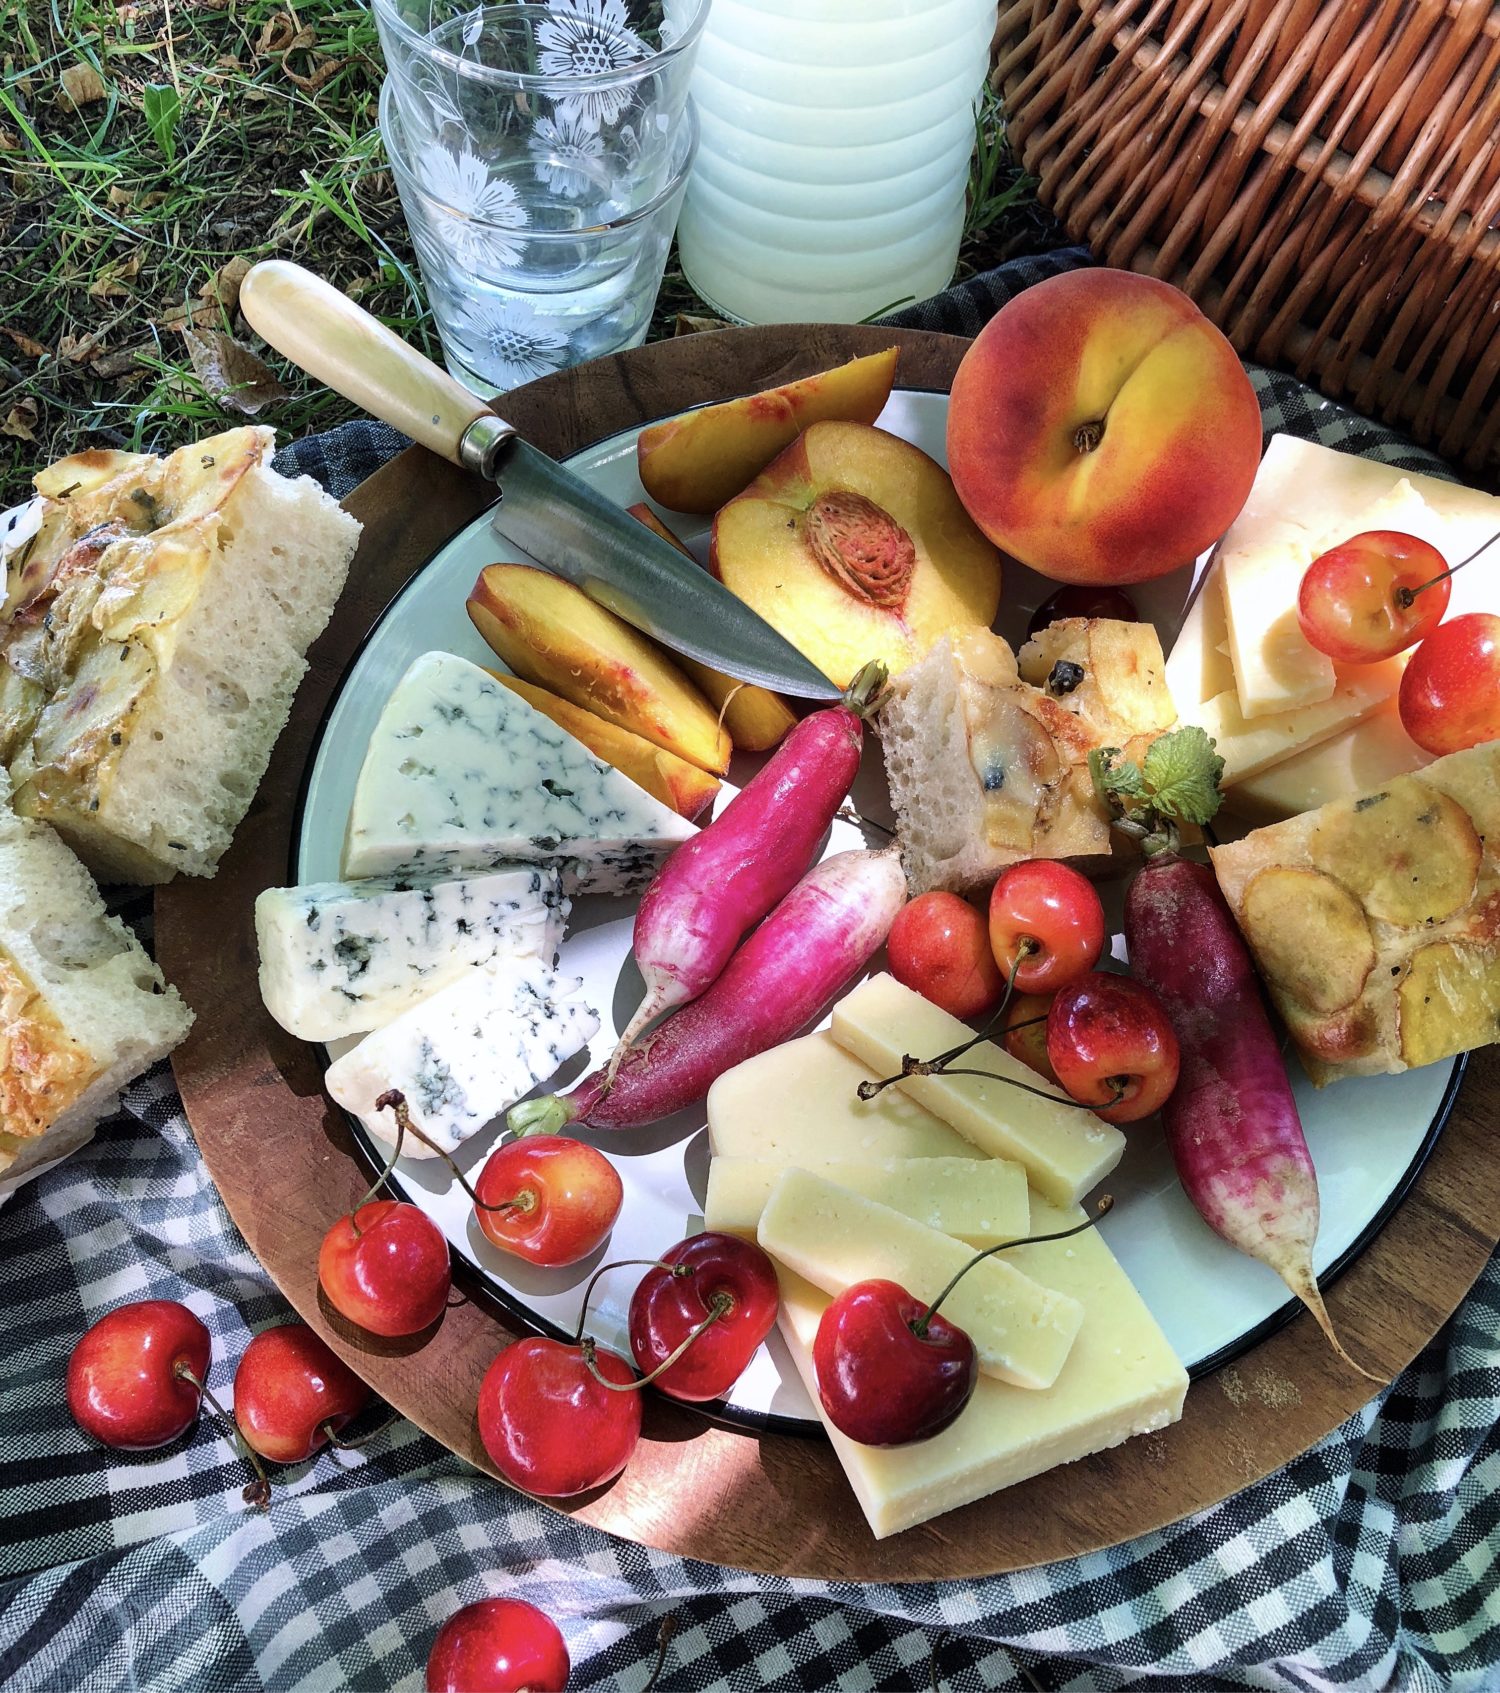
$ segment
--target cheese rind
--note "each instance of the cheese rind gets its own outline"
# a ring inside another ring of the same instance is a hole
[[[996,1073],[993,1077],[942,1074],[905,1077],[896,1085],[991,1156],[1022,1163],[1033,1189],[1056,1202],[1075,1203],[1115,1168],[1124,1152],[1125,1138],[1120,1130],[1068,1101],[1043,1099],[1021,1088],[1036,1088],[1037,1076],[1001,1048],[984,1041],[965,1057],[965,1068]],[[883,1075],[899,1074],[904,1056],[932,1057],[973,1037],[970,1028],[888,974],[870,977],[834,1007],[831,1031],[835,1040]]]
[[[870,1162],[896,1158],[956,1157],[976,1160],[984,1156],[968,1141],[896,1088],[888,1088],[868,1102],[857,1098],[860,1083],[879,1079],[824,1031],[787,1042],[730,1069],[713,1084],[706,1099],[709,1142],[713,1156],[737,1156],[796,1166],[807,1157]]]
[[[375,1030],[475,967],[503,957],[532,957],[550,965],[555,958],[568,908],[553,869],[531,865],[458,880],[409,882],[387,878],[351,883],[332,882],[263,890],[255,905],[261,994],[269,1012],[291,1034],[306,1040],[328,1040]]]
[[[1178,1421],[1188,1385],[1187,1374],[1147,1307],[1095,1230],[1065,1241],[1017,1248],[1006,1255],[1035,1280],[1082,1303],[1084,1318],[1067,1361],[1053,1386],[1038,1392],[981,1376],[970,1403],[951,1426],[930,1440],[898,1448],[859,1446],[831,1426],[818,1400],[811,1348],[829,1297],[799,1277],[782,1272],[779,1328],[875,1538],[885,1538],[1053,1468]],[[1040,1232],[1060,1231],[1083,1218],[1076,1208],[1057,1208],[1033,1197],[1032,1226]]]
[[[755,1238],[759,1220],[783,1168],[802,1168],[978,1249],[1022,1238],[1028,1233],[1029,1203],[1025,1172],[1019,1164],[998,1159],[948,1158],[895,1159],[879,1163],[838,1162],[805,1155],[790,1165],[778,1161],[723,1157],[712,1160],[703,1215],[706,1229]]]
[[[349,821],[342,871],[351,879],[382,875],[440,877],[487,870],[518,861],[551,865],[559,871],[564,893],[619,893],[645,885],[674,846],[696,833],[695,827],[597,758],[573,737],[479,667],[453,655],[430,651],[411,664],[382,710],[361,768]]]
[[[561,978],[535,960],[506,959],[472,970],[364,1039],[329,1066],[324,1083],[334,1101],[356,1115],[376,1138],[393,1143],[397,1129],[393,1112],[376,1110],[375,1101],[390,1088],[404,1093],[413,1126],[449,1153],[550,1076],[593,1037],[599,1026],[599,1016],[579,998],[581,978]],[[435,1157],[431,1149],[408,1138],[401,1149],[407,1157]]]
[[[1062,1368],[1083,1319],[1083,1307],[1072,1297],[1044,1288],[1006,1258],[974,1259],[973,1249],[898,1212],[813,1173],[790,1168],[780,1172],[762,1214],[757,1237],[763,1249],[789,1269],[832,1296],[866,1279],[889,1279],[923,1302],[935,1300],[966,1265],[973,1265],[942,1302],[942,1315],[966,1332],[973,1343],[981,1371],[1030,1390],[1050,1386]]]

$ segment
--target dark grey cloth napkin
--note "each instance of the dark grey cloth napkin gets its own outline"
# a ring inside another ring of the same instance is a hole
[[[165,1064],[135,1085],[93,1144],[0,1209],[0,1250],[8,1291],[8,1344],[0,1384],[0,1575],[0,1684],[8,1693],[416,1690],[436,1626],[459,1605],[485,1595],[522,1594],[559,1620],[574,1658],[573,1688],[641,1693],[664,1616],[678,1619],[662,1690],[927,1689],[932,1648],[944,1689],[1108,1693],[1125,1688],[1391,1689],[1393,1693],[1481,1693],[1500,1688],[1500,1271],[1493,1262],[1453,1321],[1392,1387],[1298,1461],[1201,1516],[1096,1555],[972,1583],[855,1586],[762,1578],[646,1550],[577,1524],[481,1477],[404,1422],[362,1450],[287,1470],[268,1516],[242,1504],[243,1474],[208,1420],[162,1453],[115,1455],[88,1443],[66,1416],[61,1389],[69,1349],[84,1326],[117,1304],[151,1295],[185,1300],[214,1333],[213,1387],[224,1395],[248,1335],[289,1313],[230,1222],[197,1154]],[[1444,471],[1439,462],[1388,430],[1353,417],[1286,376],[1254,371],[1268,430],[1286,430],[1408,468]],[[1001,266],[891,320],[970,334],[1019,288],[1088,260],[1075,249]],[[382,425],[355,423],[289,447],[279,462],[344,494],[403,444]],[[144,901],[129,913],[149,932]],[[1237,1390],[1260,1391],[1251,1371]]]

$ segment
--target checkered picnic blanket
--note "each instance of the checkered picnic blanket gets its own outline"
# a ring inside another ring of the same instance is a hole
[[[404,1422],[356,1453],[334,1454],[282,1473],[269,1515],[242,1503],[243,1472],[208,1417],[167,1450],[131,1456],[97,1448],[70,1423],[61,1392],[73,1339],[108,1308],[149,1295],[183,1300],[215,1337],[211,1386],[224,1398],[249,1335],[289,1314],[230,1222],[196,1151],[165,1064],[134,1085],[92,1145],[27,1188],[0,1213],[10,1339],[0,1380],[0,1630],[0,1685],[9,1693],[417,1689],[436,1626],[459,1605],[485,1595],[522,1594],[557,1618],[572,1650],[575,1688],[641,1693],[664,1618],[675,1618],[663,1690],[926,1689],[935,1669],[944,1688],[1107,1693],[1126,1688],[1392,1689],[1404,1693],[1500,1689],[1500,1440],[1500,1269],[1493,1262],[1453,1321],[1392,1387],[1296,1463],[1208,1512],[1105,1553],[965,1584],[851,1585],[769,1579],[642,1549],[576,1523],[480,1476]],[[1412,468],[1442,467],[1391,432],[1354,418],[1285,376],[1255,372],[1267,424]],[[1020,287],[1087,259],[1077,249],[1004,266],[896,319],[920,326],[971,333]],[[342,495],[402,443],[388,430],[361,422],[287,449],[282,467],[308,471]],[[122,907],[149,940],[148,904],[138,898]]]

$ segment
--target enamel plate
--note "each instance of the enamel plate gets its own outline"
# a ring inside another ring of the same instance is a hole
[[[1123,1163],[1105,1185],[1117,1203],[1101,1227],[1110,1245],[1189,1369],[1197,1375],[1222,1364],[1298,1313],[1276,1276],[1217,1240],[1183,1196],[1157,1126],[1129,1126]],[[399,1188],[433,1217],[484,1290],[539,1331],[572,1336],[585,1286],[600,1262],[652,1257],[699,1227],[709,1159],[702,1109],[630,1133],[580,1132],[610,1153],[622,1175],[627,1198],[612,1237],[591,1260],[564,1270],[541,1270],[503,1254],[479,1234],[470,1204],[440,1161],[401,1161]],[[480,518],[448,542],[385,611],[350,665],[323,726],[306,780],[289,872],[296,883],[336,879],[354,785],[373,726],[391,690],[415,656],[436,648],[496,666],[466,615],[465,598],[484,565],[516,557]],[[1315,1261],[1320,1277],[1344,1267],[1374,1235],[1415,1176],[1451,1105],[1462,1060],[1386,1077],[1350,1079],[1322,1092],[1311,1087],[1293,1057],[1288,1063],[1322,1190],[1322,1220]],[[630,953],[633,901],[591,897],[575,904],[559,968],[584,979],[586,996],[603,1020],[590,1055],[578,1055],[550,1085],[563,1090],[606,1057],[642,993]],[[775,1332],[717,1411],[727,1420],[751,1426],[819,1432],[804,1390]],[[633,431],[606,440],[570,459],[570,467],[622,506],[641,500]],[[943,461],[946,394],[898,389],[880,422]],[[620,1268],[601,1279],[590,1310],[589,1332],[627,1355],[626,1312],[639,1269]],[[1186,569],[1134,593],[1141,613],[1155,623],[1169,651],[1196,574]],[[1056,586],[1008,564],[1000,631],[1019,645],[1028,615]],[[873,736],[853,801],[863,817],[889,820]],[[879,835],[840,819],[831,830],[828,852],[879,842]],[[472,1180],[498,1136],[499,1125],[467,1144],[459,1161]],[[666,514],[675,530],[703,557],[709,532],[705,521]],[[1101,890],[1118,929],[1119,887]],[[756,767],[747,759],[731,773],[742,783]],[[372,1159],[372,1145],[356,1121],[354,1130]],[[718,807],[735,791],[726,783]]]

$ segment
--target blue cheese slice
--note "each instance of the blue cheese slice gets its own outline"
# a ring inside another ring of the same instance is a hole
[[[350,879],[374,876],[451,876],[519,861],[556,867],[565,894],[629,892],[648,882],[669,852],[696,830],[479,667],[454,655],[434,651],[417,659],[396,686],[378,721],[358,779],[345,844],[343,871]]]
[[[504,957],[531,957],[551,966],[555,959],[568,909],[555,870],[528,865],[450,881],[407,881],[388,877],[353,883],[333,882],[264,890],[255,905],[261,995],[269,1012],[290,1033],[305,1040],[332,1040],[377,1029],[474,968]]]
[[[599,1029],[599,1015],[580,998],[581,978],[561,978],[537,961],[510,959],[472,970],[361,1041],[332,1064],[325,1075],[325,1087],[334,1101],[357,1116],[375,1137],[393,1143],[396,1124],[391,1110],[376,1111],[376,1101],[390,1088],[404,1093],[413,1127],[450,1153],[542,1082],[585,1045]],[[403,1146],[404,1156],[432,1157],[432,1149],[408,1139]]]

